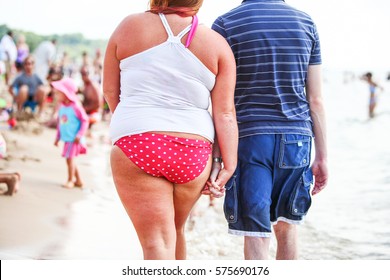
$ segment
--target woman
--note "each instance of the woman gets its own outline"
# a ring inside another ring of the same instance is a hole
[[[374,112],[377,105],[377,94],[376,89],[379,88],[380,90],[384,90],[383,89],[380,85],[373,81],[372,74],[371,72],[367,72],[362,78],[364,80],[368,83],[369,87],[370,96],[369,101],[369,118],[373,118],[375,116]]]
[[[234,105],[235,63],[232,52],[224,39],[214,31],[202,25],[198,27],[196,15],[204,0],[151,0],[149,12],[127,16],[119,25],[110,38],[105,54],[103,88],[105,97],[112,113],[110,133],[114,144],[111,155],[111,164],[114,180],[118,193],[139,237],[145,259],[186,259],[186,249],[184,231],[185,223],[193,206],[199,198],[202,191],[220,197],[224,191],[224,186],[235,170],[237,158],[237,142],[238,136]],[[208,111],[210,95],[212,103],[212,119]]]
[[[26,42],[25,36],[22,34],[20,36],[19,34],[17,45],[17,56],[15,64],[18,71],[19,72],[21,72],[23,69],[23,63],[25,59],[29,54],[29,47],[27,43]]]

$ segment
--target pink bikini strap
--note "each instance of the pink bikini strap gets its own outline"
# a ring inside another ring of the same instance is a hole
[[[194,15],[193,17],[191,29],[190,28],[189,34],[186,41],[185,47],[188,48],[190,45],[195,35],[197,27],[198,27],[198,19],[197,15]]]

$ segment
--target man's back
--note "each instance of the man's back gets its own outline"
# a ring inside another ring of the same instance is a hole
[[[35,59],[39,59],[47,62],[54,59],[55,53],[55,47],[53,43],[49,41],[42,41],[35,50],[34,53]]]
[[[56,48],[54,44],[52,42],[48,41],[42,41],[35,50],[34,52],[35,62],[35,68],[36,74],[40,77],[42,81],[46,81],[50,66],[54,62],[56,54]]]
[[[83,102],[83,106],[88,115],[89,114],[95,112],[97,112],[100,108],[101,104],[100,95],[101,97],[100,91],[97,85],[93,84],[91,80],[89,82],[85,84],[83,92],[84,99]]]
[[[273,133],[295,133],[312,135],[311,121],[309,107],[305,94],[306,75],[309,65],[321,64],[321,59],[318,35],[314,24],[308,15],[293,8],[280,0],[245,0],[243,4],[217,19],[212,28],[226,38],[234,53],[237,65],[237,80],[235,97],[240,133],[240,137],[256,134]]]
[[[310,191],[314,174],[315,180],[312,195],[320,192],[326,185],[328,176],[327,167],[326,127],[321,88],[321,59],[319,41],[315,26],[308,15],[292,8],[281,0],[244,0],[240,6],[217,19],[212,27],[225,37],[233,50],[237,64],[237,80],[235,98],[240,133],[237,168],[233,176],[226,185],[226,193],[224,207],[225,215],[228,219],[229,233],[244,236],[244,259],[268,259],[272,227],[277,240],[276,259],[298,259],[298,236],[296,225],[301,224],[312,203]],[[310,165],[311,159],[312,139],[315,134],[314,141],[316,150],[314,162]]]

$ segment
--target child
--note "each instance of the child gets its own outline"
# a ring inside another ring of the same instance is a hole
[[[78,100],[76,93],[77,91],[77,87],[71,78],[64,78],[64,79],[57,81],[51,83],[57,96],[60,107],[58,112],[57,135],[54,145],[58,146],[60,140],[64,142],[64,147],[62,155],[64,158],[65,156],[68,169],[68,181],[62,186],[66,188],[81,187],[83,184],[79,172],[73,158],[86,153],[86,148],[83,137],[88,128],[88,116]]]

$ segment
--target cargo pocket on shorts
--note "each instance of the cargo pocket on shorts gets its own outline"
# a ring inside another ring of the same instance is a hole
[[[236,170],[232,177],[227,183],[225,187],[226,191],[224,203],[224,211],[225,217],[228,223],[235,223],[237,222],[238,210],[238,194],[237,190],[239,177],[238,174],[238,169],[236,169]]]
[[[296,185],[291,196],[290,201],[290,214],[297,216],[301,216],[305,215],[308,211],[311,205],[312,199],[311,200],[310,189],[311,185],[313,182],[313,175],[310,167],[305,172],[300,179]]]
[[[282,137],[279,156],[279,168],[286,169],[295,169],[304,167],[310,164],[311,136],[292,134],[283,134]]]

